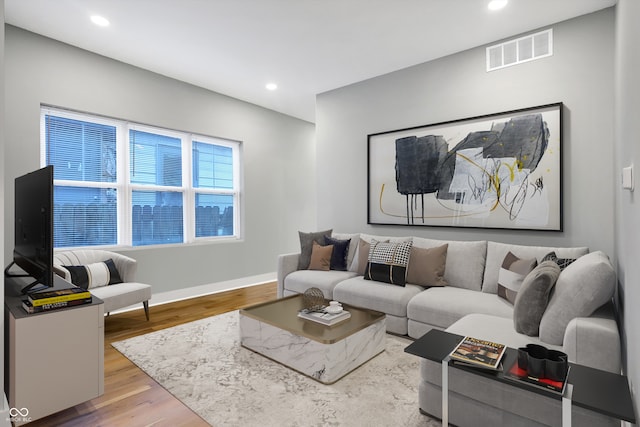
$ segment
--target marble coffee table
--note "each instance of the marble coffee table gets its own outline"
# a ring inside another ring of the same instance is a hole
[[[298,311],[303,307],[302,295],[294,295],[240,310],[239,319],[241,345],[325,384],[331,384],[383,351],[385,347],[386,326],[384,313],[345,305],[344,308],[352,314],[350,318],[331,327],[297,317]]]

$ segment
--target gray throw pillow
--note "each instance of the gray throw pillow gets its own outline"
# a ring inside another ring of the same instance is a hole
[[[321,245],[324,245],[324,236],[329,236],[330,237],[332,233],[332,229],[316,232],[300,232],[299,230],[299,235],[301,251],[298,263],[298,270],[308,269],[310,263],[313,246],[314,241]]]
[[[553,261],[549,260],[541,263],[528,274],[523,281],[515,300],[513,316],[515,331],[531,336],[537,336],[539,333],[540,323],[547,306],[550,292],[559,277],[561,270],[559,266]]]
[[[607,255],[600,251],[596,251],[582,256],[563,270],[558,279],[540,324],[540,340],[546,343],[557,345],[562,345],[566,328],[570,321],[576,317],[587,317],[600,307],[611,300],[615,292],[616,280],[615,271]]]

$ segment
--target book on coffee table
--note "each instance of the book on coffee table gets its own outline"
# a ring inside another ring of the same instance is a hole
[[[346,320],[352,316],[347,310],[343,310],[339,313],[335,314],[328,313],[324,311],[308,311],[303,309],[298,313],[298,317],[307,320],[313,321],[324,325],[331,326]]]
[[[459,343],[450,356],[452,361],[470,366],[481,367],[481,368],[498,370],[501,369],[500,361],[506,350],[506,346],[502,344],[467,336]]]

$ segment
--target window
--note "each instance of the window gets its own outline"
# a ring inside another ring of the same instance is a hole
[[[136,246],[187,243],[203,239],[239,237],[239,195],[240,142],[175,131],[47,107],[42,107],[41,114],[42,163],[54,165],[54,247],[111,246]]]

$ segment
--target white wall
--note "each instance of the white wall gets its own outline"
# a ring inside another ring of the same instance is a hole
[[[331,227],[337,230],[368,232],[373,234],[416,235],[458,240],[485,239],[533,244],[565,246],[586,246],[604,251],[612,257],[614,250],[613,146],[613,74],[614,10],[607,10],[554,25],[554,56],[489,73],[485,72],[485,47],[477,48],[318,95],[316,128],[317,146],[318,228]],[[563,168],[564,232],[538,232],[425,227],[367,226],[367,134],[547,104],[555,102],[564,102]]]
[[[616,186],[616,248],[618,264],[618,277],[620,284],[620,298],[623,304],[624,334],[626,342],[626,365],[637,413],[640,406],[638,391],[640,384],[640,366],[637,359],[640,349],[640,313],[637,308],[640,303],[640,218],[640,205],[638,201],[640,181],[640,150],[640,83],[638,79],[640,72],[640,52],[637,47],[640,36],[640,28],[637,24],[637,18],[640,14],[640,3],[636,0],[618,0],[616,14],[616,68],[615,139],[616,158],[614,171]],[[634,164],[636,190],[632,193],[621,188],[621,168]]]
[[[5,123],[5,119],[4,84],[0,88],[0,157],[3,170],[6,168],[4,151]],[[4,224],[4,208],[5,204],[4,197],[4,176],[0,172],[0,224]],[[4,81],[4,31],[0,35],[0,81]],[[4,386],[0,395],[3,396],[0,402],[0,416],[3,416],[0,420],[0,425],[11,425],[6,421],[2,421],[5,417],[6,396],[4,394]],[[4,26],[4,0],[0,0],[0,25]],[[0,320],[0,342],[4,343],[4,314]],[[0,351],[0,366],[4,367],[4,345]],[[4,384],[4,369],[0,369],[0,384]],[[0,305],[4,308],[4,291],[0,295]],[[4,259],[4,246],[0,246],[0,259]],[[0,231],[0,241],[4,241],[4,227]]]
[[[312,124],[78,49],[7,25],[5,49],[6,133],[4,187],[6,196],[4,228],[5,265],[9,261],[13,248],[13,181],[15,177],[40,167],[39,128],[39,108],[42,103],[154,125],[242,141],[244,157],[244,239],[237,242],[120,250],[139,261],[138,280],[152,284],[154,293],[262,274],[275,271],[277,255],[297,245],[296,229],[313,229],[315,225],[315,197],[313,181],[314,174],[315,128]]]

